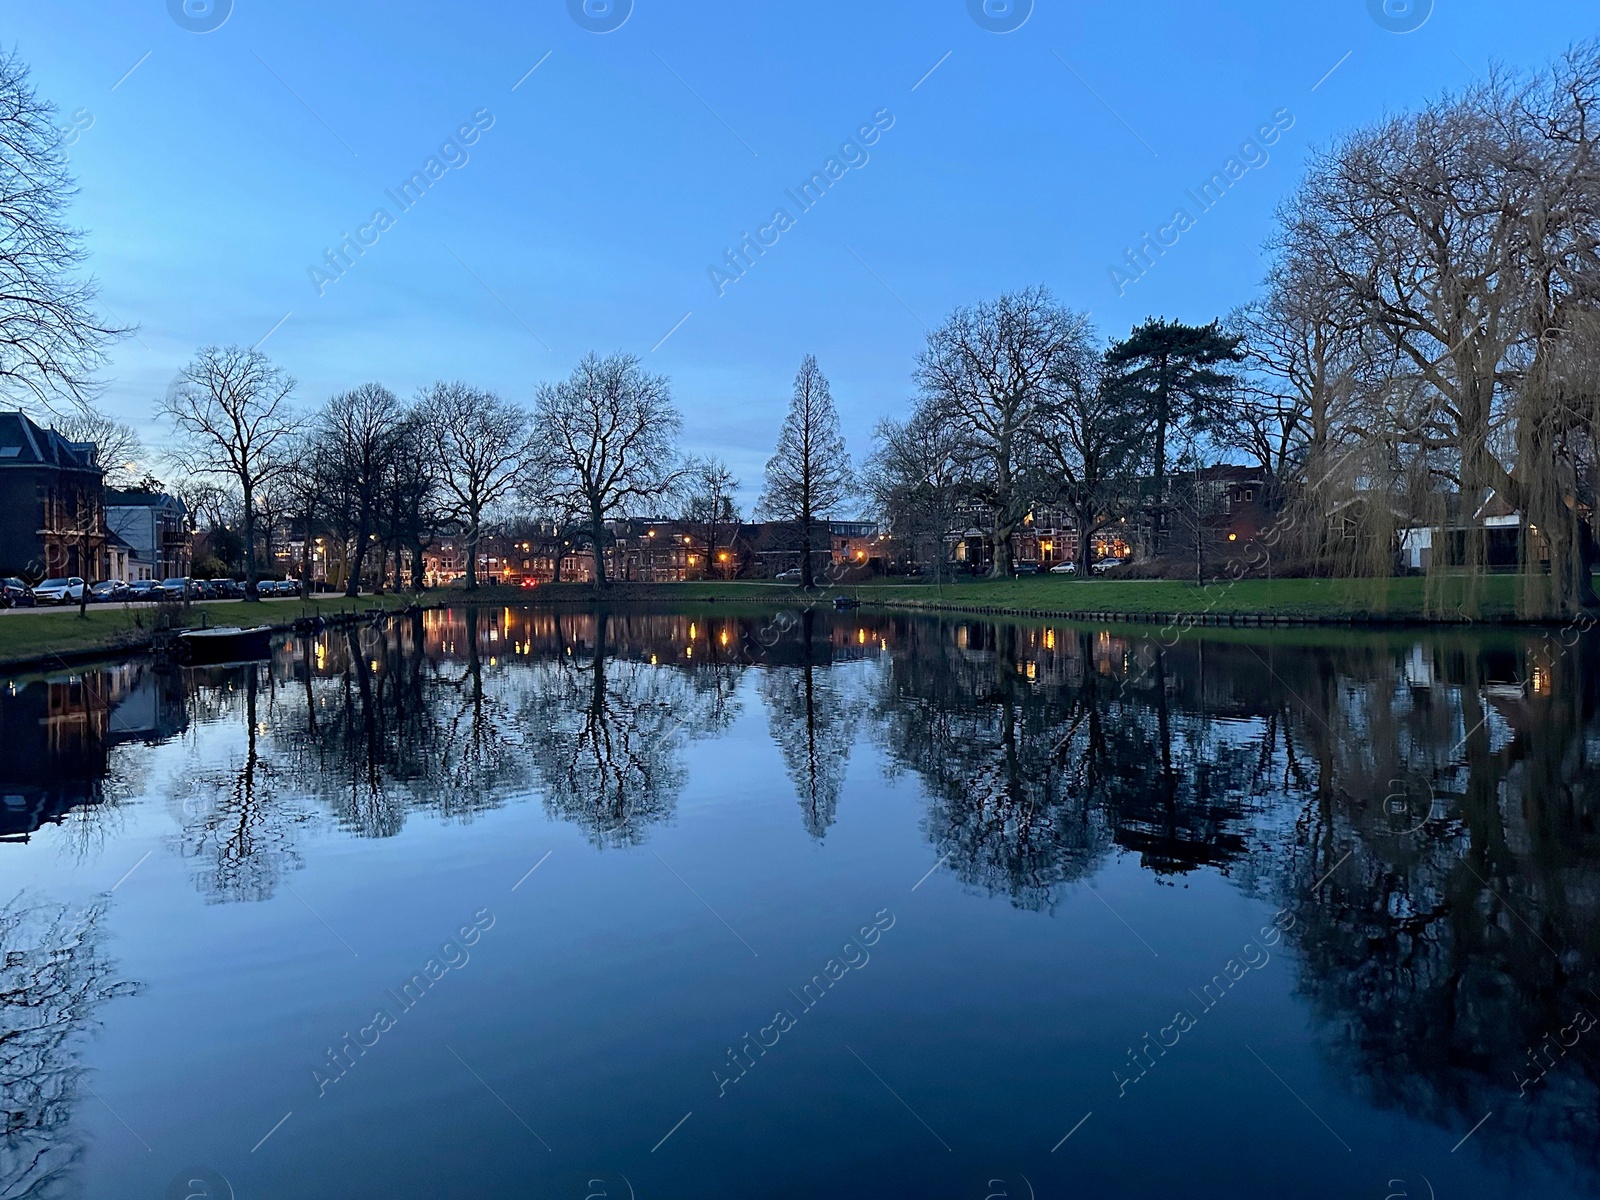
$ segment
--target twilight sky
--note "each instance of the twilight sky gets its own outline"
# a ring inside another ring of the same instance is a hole
[[[1153,314],[1208,321],[1254,294],[1275,206],[1295,183],[1308,150],[1351,128],[1470,81],[1492,59],[1531,68],[1600,30],[1592,3],[1558,0],[1520,9],[1501,0],[1440,0],[1419,29],[1393,33],[1359,0],[1280,4],[1036,0],[1020,29],[993,33],[973,12],[1029,9],[1029,0],[530,0],[468,4],[268,0],[9,0],[0,28],[75,134],[71,161],[82,190],[73,217],[86,228],[107,311],[140,331],[115,348],[105,406],[161,444],[151,404],[201,343],[257,343],[298,378],[303,407],[372,378],[406,397],[437,377],[468,379],[522,402],[590,350],[629,349],[672,378],[689,449],[724,455],[754,498],[801,355],[814,352],[831,380],[852,455],[860,460],[878,417],[906,412],[912,363],[926,331],[956,305],[1036,282],[1092,316],[1106,338]],[[1120,293],[1110,269],[1162,225],[1177,242]],[[1207,212],[1189,196],[1233,157],[1237,180]],[[610,9],[628,18],[610,33],[591,32],[572,14]],[[747,236],[772,243],[737,273],[724,256]],[[804,182],[832,169],[832,187],[808,208],[795,201]],[[1387,0],[1394,26],[1432,0]],[[1271,147],[1243,146],[1276,118],[1280,129]],[[1170,223],[1180,206],[1194,219],[1180,234]],[[202,33],[208,9],[228,18]]]

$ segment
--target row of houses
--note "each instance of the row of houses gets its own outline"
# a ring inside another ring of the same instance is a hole
[[[800,527],[795,522],[690,522],[669,517],[625,518],[608,522],[603,558],[608,579],[629,582],[679,582],[692,580],[771,578],[800,567],[804,550]],[[482,537],[478,545],[478,575],[487,582],[523,587],[555,581],[588,583],[593,577],[593,557],[588,542],[548,526],[531,525],[516,531]],[[813,569],[820,577],[831,565],[863,574],[884,572],[888,566],[890,539],[870,520],[816,521],[812,535]],[[460,538],[440,537],[424,554],[429,586],[447,586],[465,576],[467,548]]]
[[[95,444],[69,440],[18,411],[0,412],[0,576],[138,580],[189,575],[196,554],[189,513],[178,499],[161,491],[108,489]],[[1259,468],[1223,464],[1169,477],[1160,503],[1104,525],[1091,534],[1090,559],[1121,559],[1152,551],[1200,559],[1252,543],[1275,521],[1282,490]],[[693,522],[657,517],[609,521],[604,555],[608,577],[622,581],[661,582],[709,579],[771,578],[800,567],[804,540],[795,522]],[[986,512],[958,510],[948,530],[921,540],[900,536],[870,520],[816,522],[812,532],[813,573],[835,578],[928,569],[936,555],[955,570],[988,571],[993,551]],[[1396,528],[1396,564],[1403,569],[1426,569],[1441,550],[1451,556],[1470,528],[1485,531],[1491,565],[1515,566],[1520,551],[1520,516],[1492,498],[1474,507],[1458,496],[1440,496],[1440,513]],[[578,534],[527,523],[478,542],[478,575],[497,584],[529,585],[557,580],[587,582],[594,572],[591,550]],[[1041,503],[1010,538],[1013,562],[1043,570],[1078,558],[1080,531],[1067,513]],[[341,547],[322,537],[308,556],[301,541],[268,539],[269,571],[294,576],[309,559],[314,582],[343,587]],[[460,537],[442,536],[424,552],[425,583],[446,586],[465,575],[467,548]]]
[[[53,429],[43,428],[19,411],[0,412],[0,575],[33,579],[77,576],[91,581],[156,579],[187,575],[192,561],[188,515],[180,500],[161,492],[108,489],[95,444],[68,440]]]
[[[675,582],[714,579],[769,579],[800,568],[804,546],[800,528],[796,522],[692,522],[664,516],[609,521],[603,558],[608,579],[637,582]],[[989,569],[993,549],[986,527],[988,513],[962,510],[935,547],[920,550],[873,519],[816,521],[811,538],[814,574],[834,579],[926,569],[929,554],[940,554],[948,567],[977,573]],[[556,581],[589,582],[593,574],[592,551],[582,534],[534,523],[513,531],[483,537],[478,544],[478,578],[497,585],[530,586]],[[1225,465],[1206,469],[1182,484],[1197,531],[1208,547],[1250,542],[1270,526],[1275,510],[1268,479],[1257,469]],[[1013,561],[1042,570],[1076,559],[1080,532],[1066,512],[1039,504],[1011,537]],[[444,587],[465,577],[467,548],[459,538],[439,537],[424,553],[427,585]],[[1150,540],[1149,530],[1122,519],[1094,532],[1090,559],[1127,559]],[[291,546],[284,551],[286,561],[298,561],[298,550]]]

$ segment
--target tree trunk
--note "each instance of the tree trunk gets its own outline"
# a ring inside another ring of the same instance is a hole
[[[311,529],[311,516],[309,511],[306,515],[301,560],[301,593],[303,597],[309,597],[311,585],[311,571],[312,539],[310,535]]]
[[[470,592],[477,589],[477,559],[479,536],[479,524],[480,514],[475,507],[469,510],[469,520],[466,538],[467,564],[466,569],[466,590]]]
[[[801,589],[808,591],[814,589],[814,579],[811,555],[812,545],[812,518],[808,507],[802,509],[801,524],[802,531],[801,542],[802,552],[801,575]]]
[[[991,535],[992,559],[990,577],[996,579],[1009,577],[1013,569],[1013,558],[1010,538],[1014,526],[1007,526],[1003,528],[996,528]]]
[[[591,529],[594,585],[596,590],[603,590],[607,585],[607,580],[604,561],[604,524],[603,515],[598,506],[591,506]]]
[[[355,598],[358,594],[369,538],[369,517],[364,504],[358,521],[355,545],[345,592],[346,598]]]
[[[1091,551],[1093,534],[1092,527],[1092,516],[1082,509],[1075,509],[1072,514],[1078,531],[1078,537],[1073,559],[1077,573],[1080,577],[1087,577],[1091,570]]]
[[[259,600],[258,585],[259,578],[255,557],[255,538],[253,504],[253,488],[248,480],[242,478],[244,551],[245,565],[245,602],[255,602]]]

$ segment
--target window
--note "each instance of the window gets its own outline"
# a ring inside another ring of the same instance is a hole
[[[1242,490],[1242,499],[1246,502],[1252,501],[1254,497],[1253,489],[1249,488]]]

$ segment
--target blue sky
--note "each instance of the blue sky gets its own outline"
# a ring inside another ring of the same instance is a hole
[[[754,498],[801,355],[814,352],[831,380],[851,452],[862,457],[877,419],[908,410],[910,368],[926,334],[953,306],[1039,282],[1115,336],[1149,314],[1207,321],[1252,296],[1264,268],[1258,252],[1309,151],[1348,129],[1468,82],[1491,61],[1537,66],[1599,27],[1592,4],[1552,0],[1529,12],[1492,0],[1441,0],[1418,30],[1389,32],[1360,0],[1283,4],[1039,0],[1020,29],[995,34],[970,16],[968,0],[635,1],[622,27],[600,35],[581,27],[564,0],[468,4],[236,0],[220,29],[196,34],[172,19],[166,0],[6,3],[3,34],[33,67],[35,85],[80,127],[70,153],[81,191],[76,207],[109,312],[140,330],[115,348],[105,406],[161,444],[151,405],[199,344],[256,342],[299,379],[302,406],[373,378],[405,396],[438,377],[467,379],[524,402],[589,350],[629,349],[672,378],[689,449],[725,456]],[[1282,110],[1294,123],[1214,207],[1120,297],[1110,269]],[[714,286],[710,269],[784,207],[794,222],[735,282]],[[313,266],[383,207],[394,220],[335,282],[313,283]],[[457,160],[407,212],[385,194],[435,158]],[[855,162],[807,212],[784,194],[846,154]],[[862,155],[840,148],[875,117],[893,122]],[[475,117],[492,123],[462,155],[440,147]]]

